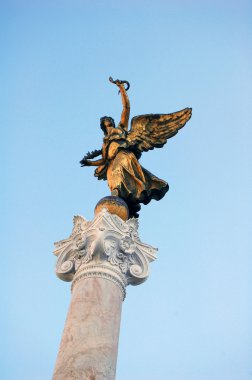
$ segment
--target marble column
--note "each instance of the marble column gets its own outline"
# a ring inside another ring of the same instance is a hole
[[[74,228],[69,238],[56,243],[56,248],[54,253],[58,258],[56,266],[56,273],[59,278],[65,281],[72,281],[72,293],[71,302],[54,371],[53,380],[115,380],[117,354],[122,303],[126,294],[126,286],[130,284],[137,285],[145,281],[149,273],[149,263],[156,258],[156,249],[140,241],[138,234],[138,220],[132,219],[124,221],[116,215],[110,214],[107,209],[102,209],[95,217],[93,221],[88,221],[80,216],[74,216]]]

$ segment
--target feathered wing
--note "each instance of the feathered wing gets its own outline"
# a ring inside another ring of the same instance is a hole
[[[141,152],[163,147],[166,143],[168,139],[172,137],[178,133],[178,130],[182,128],[190,118],[192,113],[192,108],[185,108],[183,110],[169,114],[150,114],[137,116],[132,118],[131,123],[131,129],[127,137],[127,140],[132,150],[139,156],[141,155]]]

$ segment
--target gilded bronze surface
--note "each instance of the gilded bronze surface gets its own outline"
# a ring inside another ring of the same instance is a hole
[[[125,201],[122,199],[116,196],[108,196],[103,198],[102,198],[98,203],[95,208],[95,215],[102,211],[103,208],[105,208],[111,213],[109,214],[114,214],[118,216],[123,220],[125,221],[128,219],[129,215],[129,210],[127,205]]]
[[[89,152],[80,162],[82,166],[96,166],[95,175],[99,180],[107,180],[112,196],[120,197],[126,202],[129,208],[130,217],[134,216],[138,217],[138,212],[140,209],[140,203],[147,204],[153,199],[160,200],[169,189],[168,183],[157,177],[141,166],[139,162],[142,152],[163,147],[169,138],[173,137],[186,123],[190,119],[192,112],[192,108],[186,108],[180,111],[169,114],[148,114],[133,117],[131,121],[131,129],[128,131],[128,127],[130,112],[130,104],[127,92],[130,86],[128,81],[113,80],[110,76],[109,80],[118,87],[121,95],[123,108],[119,124],[116,128],[114,121],[111,117],[105,116],[100,119],[100,126],[104,134],[102,149]],[[89,160],[101,155],[101,158],[95,161]]]

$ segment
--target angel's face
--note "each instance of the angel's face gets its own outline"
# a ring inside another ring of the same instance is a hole
[[[108,133],[110,129],[114,127],[113,119],[109,118],[102,118],[101,121],[101,128],[104,132],[106,134]]]
[[[105,120],[104,122],[104,126],[108,131],[108,129],[113,127],[113,125],[111,121],[109,120]]]

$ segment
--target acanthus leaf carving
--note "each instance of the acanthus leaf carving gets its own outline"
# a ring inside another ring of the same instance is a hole
[[[147,279],[149,272],[149,262],[153,261],[156,257],[157,249],[141,242],[138,235],[138,221],[134,218],[130,219],[125,222],[117,216],[111,214],[104,208],[100,213],[95,216],[94,220],[89,222],[81,216],[75,216],[73,229],[69,238],[55,243],[55,249],[54,254],[58,256],[56,268],[56,273],[61,280],[71,281],[78,276],[78,272],[93,262],[97,265],[105,266],[109,271],[109,266],[123,275],[125,284],[137,285],[143,282]]]

